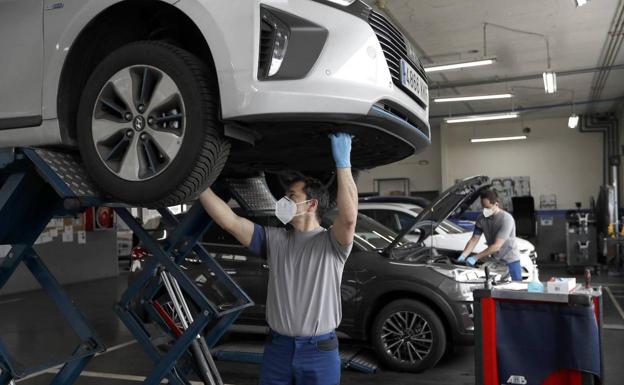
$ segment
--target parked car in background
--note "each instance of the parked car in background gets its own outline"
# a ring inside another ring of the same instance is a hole
[[[368,168],[397,161],[424,149],[430,142],[427,76],[408,38],[384,16],[359,0],[259,1],[239,0],[131,1],[71,0],[56,2],[22,0],[0,2],[0,146],[60,146],[79,149],[87,171],[101,191],[133,204],[163,207],[192,199],[224,171],[249,172],[294,169],[317,174],[333,168],[327,135],[337,128],[355,134],[351,161],[355,168]]]
[[[413,204],[401,203],[359,203],[359,211],[393,230],[398,232],[419,222],[419,217],[423,212],[422,208]],[[432,230],[433,235],[422,241],[427,245],[438,250],[445,250],[457,257],[464,249],[467,243],[472,236],[472,232],[457,225],[446,218]],[[520,254],[523,279],[529,279],[536,265],[537,254],[535,250],[535,246],[525,239],[517,238]],[[485,268],[486,266],[502,275],[509,275],[508,270],[505,264],[489,257],[481,267]],[[418,225],[412,232],[406,234],[406,239],[410,241],[417,241],[421,236],[421,230]],[[482,251],[488,247],[482,236],[474,250],[475,254]],[[447,206],[439,205],[433,210],[448,210]]]
[[[428,206],[430,202],[428,199],[416,196],[404,196],[382,195],[375,196],[367,196],[359,198],[359,204],[368,203],[389,203],[404,204],[421,208]],[[475,222],[469,220],[463,219],[458,216],[451,215],[445,222],[450,222],[468,231],[473,231]]]

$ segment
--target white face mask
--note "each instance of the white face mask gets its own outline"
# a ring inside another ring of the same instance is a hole
[[[304,212],[297,214],[297,205],[306,203],[312,200],[307,200],[303,202],[297,203],[287,197],[282,197],[276,204],[275,211],[275,215],[283,224],[287,224],[291,222],[294,217],[306,214],[306,212]]]
[[[485,218],[491,217],[494,213],[495,211],[493,207],[491,208],[483,208],[483,214]]]

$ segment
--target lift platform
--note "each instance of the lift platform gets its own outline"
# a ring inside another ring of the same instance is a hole
[[[114,310],[156,365],[144,383],[151,385],[160,384],[163,379],[174,385],[189,384],[188,376],[193,369],[202,377],[202,370],[214,369],[214,364],[207,368],[187,359],[212,347],[245,308],[253,305],[252,301],[197,241],[213,223],[199,204],[194,205],[180,223],[167,208],[158,209],[164,221],[175,226],[176,230],[164,240],[156,240],[144,229],[131,214],[128,206],[100,194],[90,181],[78,157],[72,153],[30,148],[4,148],[0,153],[0,244],[10,244],[12,248],[0,267],[0,290],[23,262],[50,297],[81,341],[71,356],[31,368],[25,368],[16,361],[0,339],[0,385],[8,385],[11,381],[54,366],[63,365],[50,384],[55,385],[66,385],[74,383],[91,358],[106,349],[86,319],[73,303],[33,248],[34,242],[53,217],[75,216],[92,206],[109,206],[139,237],[144,248],[153,256],[138,277],[131,283]],[[201,280],[189,278],[180,267],[190,252],[206,266]],[[154,297],[165,290],[173,295],[171,300],[178,311],[167,311]],[[161,335],[153,335],[146,322],[156,323],[171,342],[163,348]],[[147,320],[138,314],[139,309],[149,316]],[[215,384],[221,383],[216,372],[216,377]]]

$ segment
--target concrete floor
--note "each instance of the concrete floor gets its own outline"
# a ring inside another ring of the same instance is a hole
[[[103,342],[109,347],[109,351],[95,358],[87,367],[85,372],[76,383],[80,385],[99,384],[139,384],[153,367],[150,361],[111,309],[125,289],[127,276],[122,275],[118,278],[72,285],[65,288],[96,329]],[[9,350],[26,366],[33,366],[55,357],[69,355],[77,342],[43,292],[32,292],[0,297],[0,336]],[[420,374],[406,374],[383,370],[371,375],[348,370],[343,371],[341,384],[432,384],[474,384],[474,351],[472,347],[461,347],[446,355],[434,369]],[[608,282],[609,291],[605,297],[604,305],[605,311],[604,324],[608,326],[604,331],[605,384],[618,384],[624,376],[624,368],[621,364],[621,357],[624,352],[624,315],[620,312],[624,304],[624,278],[595,277],[594,283]],[[225,383],[240,385],[256,385],[260,365],[227,362],[217,362]],[[24,379],[18,382],[25,385],[48,384],[54,375],[49,372],[45,372],[31,378]],[[544,277],[559,273],[556,269],[542,268],[541,273]],[[618,303],[619,309],[613,301]]]

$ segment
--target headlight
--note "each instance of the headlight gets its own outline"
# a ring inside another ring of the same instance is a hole
[[[438,273],[459,282],[472,283],[482,283],[485,277],[485,273],[481,270],[477,269],[469,269],[457,268],[449,270],[435,267],[436,266],[431,266],[432,269]]]

